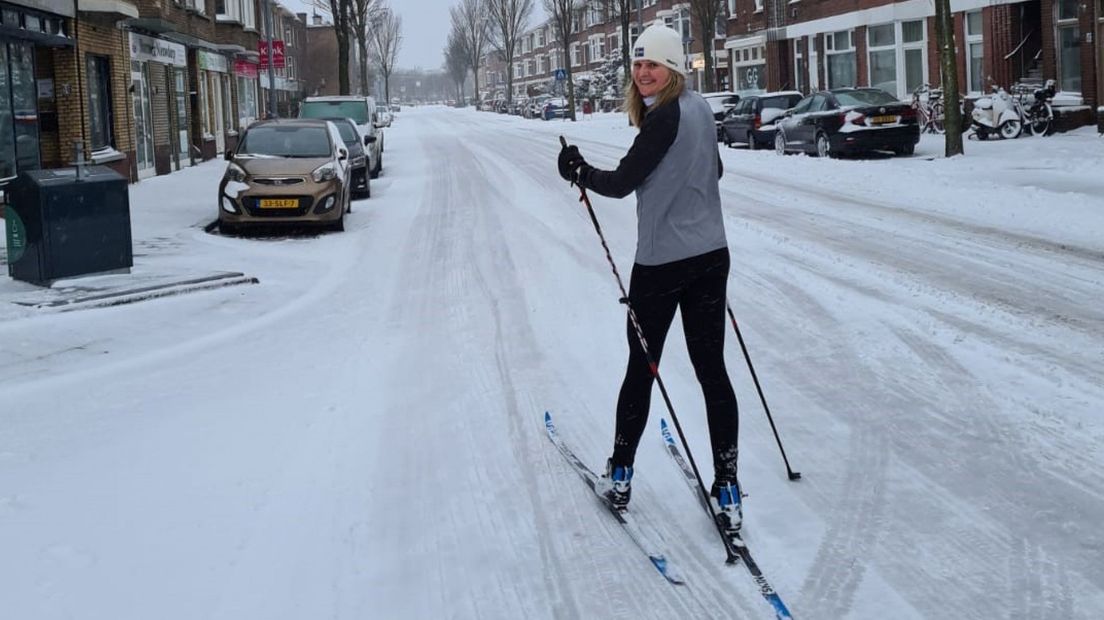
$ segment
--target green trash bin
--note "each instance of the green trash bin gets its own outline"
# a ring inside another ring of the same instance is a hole
[[[9,275],[15,279],[46,286],[59,279],[95,273],[128,270],[133,264],[133,257],[127,179],[106,167],[92,166],[84,169],[79,180],[74,169],[34,170],[22,172],[7,188],[8,203],[5,214]]]

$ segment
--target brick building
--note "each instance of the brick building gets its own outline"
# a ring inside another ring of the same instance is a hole
[[[630,42],[644,26],[660,21],[684,34],[692,88],[704,88],[703,40],[717,51],[714,60],[717,88],[743,93],[874,85],[905,99],[922,83],[939,84],[940,73],[935,35],[934,5],[928,0],[725,0],[725,12],[714,32],[702,34],[685,1],[647,0],[633,13]],[[1104,44],[1104,0],[952,0],[960,89],[969,96],[981,94],[994,84],[1006,87],[1017,81],[1055,79],[1060,89],[1056,104],[1094,108],[1104,102]],[[605,3],[595,2],[577,13],[573,35],[567,44],[568,58],[575,78],[594,71],[605,57],[620,52],[620,21],[602,10]],[[535,26],[522,35],[514,65],[514,97],[525,97],[554,88],[553,72],[563,64],[562,46],[556,41],[550,22]],[[504,69],[489,57],[480,79],[481,98],[494,97],[494,90],[504,79]]]
[[[81,142],[86,160],[113,167],[134,181],[155,174],[167,174],[235,147],[240,130],[264,115],[258,47],[263,29],[260,0],[0,0],[0,188],[23,170],[71,165],[75,157],[74,142]],[[278,73],[279,114],[292,115],[303,90],[298,74],[306,62],[305,19],[275,4],[275,38],[286,42],[288,65]]]
[[[322,16],[314,15],[306,29],[306,39],[305,62],[312,69],[304,75],[304,88],[307,96],[339,95],[338,49],[336,33],[333,24],[323,22]],[[348,67],[348,73],[351,92],[358,93],[360,89],[355,40],[350,36],[350,45]]]

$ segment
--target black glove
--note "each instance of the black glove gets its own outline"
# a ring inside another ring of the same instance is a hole
[[[578,147],[570,145],[562,148],[558,158],[558,167],[560,176],[564,179],[572,183],[577,183],[579,170],[583,166],[587,165],[585,160],[579,152]]]

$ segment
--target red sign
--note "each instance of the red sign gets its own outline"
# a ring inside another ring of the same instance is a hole
[[[286,68],[284,41],[280,40],[273,40],[273,68]],[[260,40],[258,46],[258,51],[260,55],[260,69],[268,69],[268,46],[266,41]]]
[[[234,62],[233,67],[234,74],[240,77],[251,78],[258,78],[258,64],[237,58]]]

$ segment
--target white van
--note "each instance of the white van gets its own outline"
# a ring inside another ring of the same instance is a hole
[[[365,150],[369,159],[369,170],[372,178],[377,178],[382,169],[383,132],[378,123],[378,117],[374,97],[351,96],[327,96],[309,97],[301,103],[299,110],[299,118],[322,118],[345,117],[353,121],[364,140]]]

